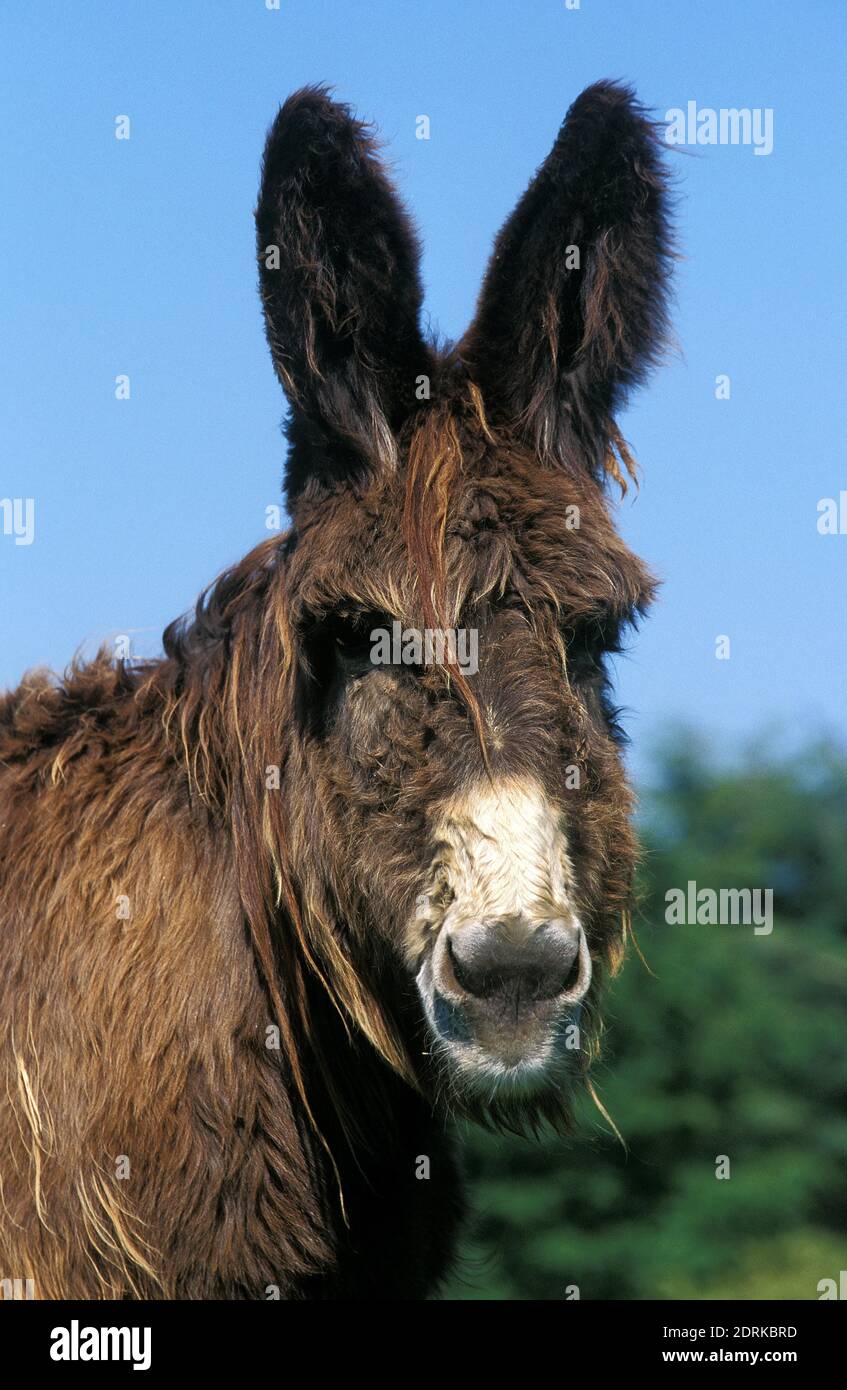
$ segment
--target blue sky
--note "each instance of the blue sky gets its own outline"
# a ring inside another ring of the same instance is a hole
[[[0,21],[4,74],[0,100],[3,193],[0,256],[6,363],[0,376],[0,497],[35,498],[35,540],[27,547],[0,533],[0,686],[14,684],[28,665],[63,666],[77,648],[128,632],[138,655],[156,651],[164,624],[192,603],[201,587],[265,535],[265,507],[280,500],[283,402],[264,343],[255,283],[252,216],[263,137],[280,101],[305,82],[326,81],[382,129],[398,183],[424,234],[426,306],[433,328],[456,337],[469,319],[494,234],[547,152],[568,105],[584,86],[605,75],[629,80],[658,114],[683,106],[773,108],[774,151],[763,158],[748,147],[711,146],[676,154],[683,261],[677,279],[676,328],[682,352],[635,401],[621,423],[642,466],[643,488],[619,512],[623,533],[665,582],[659,603],[617,673],[638,762],[669,725],[683,719],[710,735],[724,753],[765,728],[793,744],[808,729],[847,735],[844,603],[847,536],[818,535],[817,502],[847,489],[843,334],[847,8],[842,0],[584,0],[574,12],[561,0],[281,0],[278,12],[258,0],[86,0],[86,4],[5,0]],[[114,400],[119,373],[131,376],[131,400]],[[130,115],[131,140],[115,140],[115,118]],[[731,378],[731,399],[715,400],[715,377]],[[430,141],[414,138],[419,114],[431,117]],[[730,660],[715,659],[715,638],[731,637]]]

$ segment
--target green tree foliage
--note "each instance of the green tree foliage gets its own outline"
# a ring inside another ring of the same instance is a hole
[[[604,1053],[592,1077],[625,1140],[624,1149],[588,1099],[578,1105],[578,1126],[571,1141],[547,1135],[540,1143],[467,1130],[467,1163],[473,1213],[459,1268],[447,1298],[538,1299],[594,1298],[819,1298],[817,1283],[847,1268],[847,1029],[847,757],[829,745],[815,746],[791,761],[756,752],[731,769],[719,766],[691,739],[681,739],[661,754],[656,788],[646,797],[637,937],[649,971],[632,949],[621,975],[606,989]],[[773,931],[763,935],[744,925],[667,925],[665,894],[691,881],[699,888],[773,888]],[[729,1160],[729,1178],[715,1176],[722,1155]]]

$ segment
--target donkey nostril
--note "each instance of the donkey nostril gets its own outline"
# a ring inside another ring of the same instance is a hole
[[[463,957],[453,939],[448,939],[448,951],[455,978],[460,987],[468,993],[477,997],[485,998],[498,991],[501,983],[500,973],[485,953],[468,951]]]
[[[522,942],[517,942],[502,923],[460,929],[447,940],[448,954],[456,984],[467,993],[481,999],[510,996],[529,1002],[551,999],[578,990],[583,972],[582,933],[577,929],[544,926]]]
[[[578,948],[574,955],[571,967],[568,973],[562,992],[569,993],[577,987],[582,969],[582,964],[581,953]]]

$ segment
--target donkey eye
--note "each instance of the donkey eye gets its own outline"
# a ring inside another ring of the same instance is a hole
[[[327,635],[337,649],[343,654],[370,648],[372,641],[371,633],[379,624],[377,617],[369,618],[360,615],[353,618],[333,618],[328,625]]]
[[[310,626],[307,640],[308,664],[313,676],[320,686],[327,687],[367,674],[373,669],[373,633],[388,621],[382,615],[357,611],[344,611],[324,615]]]
[[[358,612],[351,614],[336,614],[331,616],[324,626],[325,640],[332,646],[338,659],[345,661],[367,659],[369,664],[374,641],[374,634],[384,629],[389,621],[382,614]]]

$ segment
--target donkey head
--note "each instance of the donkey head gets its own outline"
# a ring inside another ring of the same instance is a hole
[[[604,490],[631,462],[613,418],[663,346],[669,260],[665,187],[656,131],[627,88],[602,82],[575,102],[548,157],[498,237],[471,328],[455,348],[441,352],[422,335],[418,244],[365,127],[321,89],[305,89],[286,102],[268,136],[257,216],[261,292],[273,361],[291,406],[286,490],[293,529],[284,544],[285,631],[291,682],[283,787],[291,881],[316,970],[385,1057],[419,1085],[470,1111],[506,1117],[558,1111],[565,1079],[589,1053],[597,980],[622,950],[634,858],[628,794],[604,661],[651,599],[653,580],[614,531]]]

